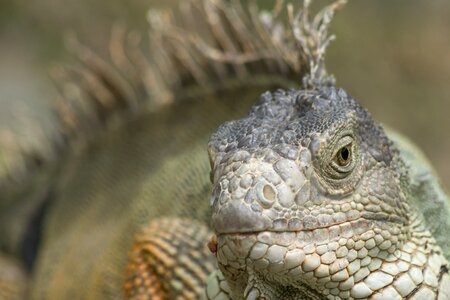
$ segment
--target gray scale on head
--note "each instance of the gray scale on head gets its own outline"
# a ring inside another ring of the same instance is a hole
[[[213,170],[212,174],[215,185],[211,203],[213,207],[213,222],[218,230],[245,232],[246,231],[267,229],[274,230],[312,228],[318,225],[329,226],[340,222],[340,217],[332,213],[333,200],[344,199],[351,202],[348,197],[357,190],[362,193],[372,193],[376,205],[385,198],[392,207],[392,198],[385,195],[375,195],[376,185],[383,184],[381,180],[374,181],[379,174],[389,172],[387,181],[405,177],[398,173],[401,168],[390,166],[397,151],[380,126],[373,121],[369,113],[354,99],[342,89],[330,86],[306,90],[279,90],[273,93],[267,92],[262,95],[245,118],[223,124],[211,138],[209,146]],[[347,147],[353,157],[351,163],[345,167],[336,167],[335,158],[342,147]],[[388,218],[377,216],[374,208],[370,215],[375,218]],[[399,218],[399,223],[407,220]],[[308,217],[312,212],[316,216]]]
[[[334,130],[353,119],[357,128],[358,141],[364,149],[369,151],[375,159],[389,165],[392,159],[391,143],[388,139],[380,126],[374,123],[369,113],[355,100],[342,89],[333,87],[323,87],[312,90],[279,90],[273,93],[267,92],[262,95],[245,118],[223,124],[211,138],[210,143],[213,152],[222,153],[227,153],[241,149],[252,150],[267,147],[275,148],[281,144],[295,146],[306,143],[315,135],[332,135]]]

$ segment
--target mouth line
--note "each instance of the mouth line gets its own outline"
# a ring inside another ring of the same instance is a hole
[[[350,220],[347,220],[313,228],[307,229],[288,229],[290,228],[282,229],[273,229],[267,228],[269,229],[253,230],[255,231],[249,230],[229,232],[224,232],[222,233],[216,232],[216,236],[227,235],[256,235],[263,232],[278,233],[284,233],[288,232],[291,233],[308,232],[312,232],[316,230],[323,229],[328,229],[334,226],[339,226],[348,223],[352,227],[352,223],[363,222],[384,222],[388,223],[403,224],[395,218],[393,219],[388,216],[382,218],[376,215],[372,217],[369,215]]]
[[[216,233],[219,235],[249,235],[258,234],[262,232],[281,233],[290,232],[294,233],[303,232],[307,232],[311,231],[311,232],[318,229],[326,229],[334,226],[338,226],[347,223],[356,222],[360,220],[367,220],[364,218],[358,218],[358,219],[342,221],[342,222],[333,223],[325,226],[319,226],[315,228],[307,229],[302,229],[296,230],[285,228],[287,229],[269,229],[250,231],[241,231],[222,233]]]

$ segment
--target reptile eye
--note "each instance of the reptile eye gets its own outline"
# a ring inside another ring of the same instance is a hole
[[[351,161],[352,157],[351,144],[348,144],[340,149],[337,153],[336,156],[336,160],[339,165],[344,167],[349,165],[349,164]]]
[[[356,165],[357,159],[357,145],[354,138],[350,135],[346,135],[330,145],[332,150],[329,161],[330,171],[329,176],[335,178],[343,179],[350,175],[352,171]]]

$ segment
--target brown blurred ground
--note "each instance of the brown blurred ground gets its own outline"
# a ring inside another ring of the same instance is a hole
[[[446,0],[423,1],[417,0],[381,0],[375,1],[363,0],[351,1],[338,16],[331,30],[339,37],[329,51],[328,62],[329,70],[337,76],[339,86],[344,87],[367,107],[377,120],[386,123],[411,137],[426,153],[435,166],[448,190],[450,186],[450,20],[450,2]],[[149,7],[174,5],[177,0],[132,0],[128,1],[110,0],[79,0],[75,1],[51,0],[4,0],[0,5],[0,126],[6,125],[13,127],[26,138],[36,122],[48,124],[51,131],[47,106],[53,98],[54,90],[47,73],[52,63],[67,60],[62,37],[65,32],[72,30],[86,43],[96,49],[104,49],[112,22],[121,21],[127,23],[129,27],[141,30],[145,28],[145,12]],[[270,7],[273,1],[262,1],[265,6]]]

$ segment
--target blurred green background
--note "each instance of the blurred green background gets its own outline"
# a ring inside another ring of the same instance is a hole
[[[376,119],[397,129],[411,138],[423,149],[436,168],[445,186],[450,189],[450,0],[425,1],[421,0],[350,0],[345,9],[338,14],[331,30],[338,36],[328,52],[328,68],[336,77],[340,86],[344,87],[370,110]],[[145,31],[145,14],[148,8],[153,7],[176,5],[177,0],[132,0],[126,1],[106,0],[3,0],[0,4],[0,126],[13,127],[25,139],[31,134],[36,123],[46,124],[51,131],[48,105],[54,98],[55,91],[47,72],[53,64],[63,62],[68,59],[63,42],[63,34],[72,31],[85,43],[102,53],[106,48],[111,26],[114,22],[124,22],[130,28]],[[263,6],[271,7],[274,1],[260,1]]]

